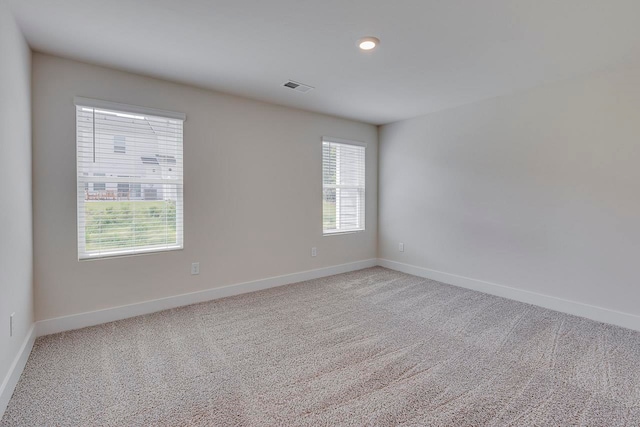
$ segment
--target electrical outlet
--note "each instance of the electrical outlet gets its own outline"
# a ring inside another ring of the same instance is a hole
[[[199,275],[199,262],[193,262],[191,266],[191,274],[194,275]]]
[[[10,335],[8,336],[12,337],[13,335],[14,320],[15,312],[10,315],[10,320],[9,329]]]
[[[317,249],[316,247],[312,247],[311,250],[311,255],[312,257],[316,257],[317,255]]]
[[[399,243],[399,250],[400,252],[404,252],[404,243],[400,242],[402,243]]]

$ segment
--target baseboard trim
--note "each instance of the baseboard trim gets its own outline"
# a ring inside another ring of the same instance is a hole
[[[1,420],[13,393],[23,371],[34,344],[36,336],[35,331],[35,324],[32,324],[27,334],[19,351],[10,367],[8,372],[0,386],[0,418]]]
[[[384,259],[378,259],[378,265],[387,268],[413,275],[434,280],[448,284],[510,299],[597,321],[640,331],[640,316],[582,303],[524,290],[448,273]]]
[[[216,288],[152,300],[121,306],[49,319],[36,322],[36,332],[38,337],[51,334],[73,330],[160,311],[236,295],[338,274],[376,266],[378,259],[370,259],[360,261],[273,277]]]

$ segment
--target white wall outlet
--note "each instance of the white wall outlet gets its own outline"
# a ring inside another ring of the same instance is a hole
[[[199,275],[199,262],[193,262],[191,266],[191,274],[194,275]]]
[[[10,315],[9,330],[9,336],[11,337],[13,336],[14,320],[15,312]]]
[[[317,249],[316,247],[312,247],[311,250],[311,255],[312,257],[316,257],[317,255]]]
[[[404,252],[404,243],[400,242],[402,243],[399,243],[399,250],[400,252]]]

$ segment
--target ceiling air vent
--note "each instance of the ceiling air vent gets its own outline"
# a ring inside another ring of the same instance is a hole
[[[289,80],[283,84],[283,86],[294,90],[300,92],[305,93],[313,89],[315,89],[311,86],[307,85],[297,82]]]

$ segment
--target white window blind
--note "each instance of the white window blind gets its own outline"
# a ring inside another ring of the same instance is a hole
[[[323,138],[323,234],[331,234],[345,232],[361,231],[365,229],[365,156],[366,144],[346,141],[333,138]]]
[[[77,194],[78,258],[83,259],[179,249],[183,248],[183,124],[185,117],[180,114],[76,97]]]

